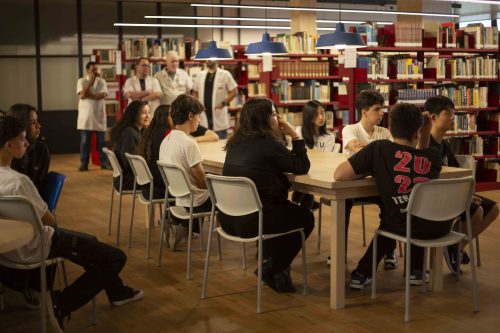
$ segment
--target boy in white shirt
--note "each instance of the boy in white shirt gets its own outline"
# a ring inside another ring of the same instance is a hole
[[[143,290],[136,290],[124,285],[119,275],[126,262],[126,255],[119,249],[98,241],[95,237],[58,228],[52,215],[48,210],[47,205],[41,198],[35,186],[28,177],[17,172],[9,167],[14,158],[21,158],[25,153],[28,146],[25,129],[22,122],[11,116],[0,117],[0,196],[22,196],[30,201],[44,226],[45,234],[45,245],[53,257],[62,257],[85,268],[85,272],[70,285],[54,295],[54,313],[61,327],[65,317],[91,300],[102,290],[106,291],[110,303],[115,306],[120,306],[132,301],[137,301],[143,297]],[[9,252],[0,254],[7,260],[22,263],[31,263],[40,261],[40,251],[41,241],[38,234],[28,244]],[[20,274],[18,270],[8,269],[4,277],[11,280]],[[31,288],[37,288],[34,280]]]
[[[377,91],[364,90],[358,94],[355,104],[360,119],[358,123],[345,126],[342,131],[343,151],[351,156],[358,152],[370,143],[376,140],[393,140],[390,131],[386,128],[379,126],[383,118],[384,114],[383,108],[384,102],[383,96]],[[361,198],[346,200],[346,214],[345,218],[346,224],[346,240],[347,235],[351,210],[355,202],[359,201],[378,204],[380,208],[380,197],[375,197]],[[388,253],[384,259],[384,268],[388,270],[397,268],[397,257],[394,249]]]

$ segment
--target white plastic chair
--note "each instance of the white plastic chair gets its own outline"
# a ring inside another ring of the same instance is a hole
[[[131,248],[135,203],[135,199],[137,195],[140,202],[144,204],[148,205],[148,213],[147,222],[148,228],[146,238],[146,258],[150,258],[150,247],[151,231],[153,227],[153,219],[154,205],[159,203],[160,207],[161,217],[163,213],[161,209],[164,200],[163,198],[157,199],[153,199],[154,185],[153,177],[145,160],[142,156],[125,153],[125,155],[129,163],[134,174],[133,196],[131,216],[129,231],[128,247]],[[150,191],[149,192],[149,199],[145,198],[141,189],[137,194],[137,185],[142,186],[146,185],[149,184]]]
[[[45,231],[40,220],[31,203],[25,197],[11,196],[0,197],[0,218],[12,219],[26,222],[33,226],[34,235],[40,238],[40,258],[46,258],[47,254],[50,249],[45,248]],[[58,258],[42,260],[32,263],[22,263],[10,261],[5,257],[0,255],[0,265],[15,269],[28,270],[40,268],[40,277],[41,281],[40,288],[40,298],[41,332],[46,332],[46,314],[48,314],[54,330],[58,332],[61,332],[54,315],[51,299],[47,295],[46,266],[62,262],[65,259]]]
[[[215,214],[216,208],[221,212],[227,215],[234,216],[242,216],[258,212],[259,233],[256,237],[246,238],[230,235],[219,225],[215,230],[217,234],[229,240],[242,243],[254,242],[258,241],[258,270],[257,313],[261,313],[262,293],[262,259],[263,241],[269,239],[278,237],[297,232],[301,234],[302,242],[303,293],[307,295],[306,247],[305,249],[305,236],[303,228],[291,230],[285,233],[273,234],[264,234],[263,229],[263,207],[255,185],[250,179],[243,177],[227,177],[208,174],[206,178],[208,188],[212,202],[212,206],[208,242],[206,255],[204,279],[201,296],[202,300],[206,298],[212,234],[215,224]]]
[[[108,231],[108,235],[111,235],[111,230],[113,207],[114,192],[119,196],[118,219],[117,224],[117,228],[116,245],[119,246],[120,231],[122,210],[122,199],[123,195],[132,195],[134,191],[130,190],[123,190],[123,172],[121,167],[116,157],[115,153],[107,148],[103,148],[103,151],[106,155],[113,170],[113,178],[119,177],[119,189],[115,189],[113,181],[112,182],[111,201],[109,219]]]
[[[472,170],[473,177],[475,178],[476,172],[476,161],[473,156],[469,155],[455,155],[456,158],[458,163],[461,168],[470,169]],[[481,266],[479,236],[479,235],[475,237],[476,243],[477,265],[477,267]],[[473,246],[471,242],[470,246]]]
[[[410,196],[406,211],[406,235],[403,236],[380,229],[376,230],[373,239],[372,284],[372,299],[376,299],[376,267],[377,239],[379,235],[406,243],[406,271],[405,284],[406,288],[405,297],[405,322],[410,321],[410,278],[411,256],[411,245],[419,246],[424,248],[424,261],[422,272],[424,276],[423,292],[426,288],[425,278],[426,270],[426,248],[438,248],[460,243],[466,236],[470,244],[472,240],[470,220],[470,205],[474,191],[475,182],[472,177],[455,179],[442,179],[432,180],[415,185]],[[437,223],[453,220],[464,211],[464,207],[466,207],[467,236],[463,234],[451,231],[445,236],[435,239],[417,239],[411,237],[412,216],[414,216]],[[472,284],[474,311],[479,311],[479,306],[477,292],[476,269],[474,262],[474,251],[472,246],[470,252],[471,260]],[[457,279],[460,280],[460,270],[458,268]]]
[[[186,171],[182,168],[176,165],[165,163],[161,161],[156,161],[159,167],[166,186],[166,198],[170,193],[174,198],[189,196],[190,200],[190,206],[188,211],[185,207],[175,206],[169,206],[169,212],[174,216],[180,219],[189,220],[188,229],[188,246],[186,279],[191,279],[191,251],[192,234],[193,220],[197,218],[199,219],[200,240],[202,242],[203,235],[202,232],[202,219],[210,215],[210,211],[195,213],[193,211],[193,201],[194,197],[192,192],[192,188]],[[160,240],[163,240],[165,236],[165,226],[163,221]],[[161,265],[161,256],[163,241],[160,241],[160,253],[158,265]],[[202,251],[203,249],[203,243],[201,243]]]

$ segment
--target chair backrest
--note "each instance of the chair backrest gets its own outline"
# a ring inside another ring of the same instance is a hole
[[[47,175],[45,180],[40,190],[40,194],[42,198],[47,204],[50,211],[53,212],[55,211],[64,183],[66,179],[66,176],[60,173],[51,171]]]
[[[111,166],[112,166],[113,172],[113,178],[115,178],[121,176],[123,172],[121,167],[114,152],[111,150],[107,148],[103,148],[103,151],[106,155],[107,156]]]
[[[186,172],[183,168],[173,164],[169,164],[159,160],[157,163],[165,183],[167,190],[169,194],[175,197],[182,197],[191,194],[191,185],[188,176]]]
[[[340,153],[341,147],[342,146],[338,143],[335,143],[334,145],[333,152],[336,153]]]
[[[231,177],[208,174],[206,177],[207,185],[212,202],[222,213],[233,216],[242,216],[257,212],[262,210],[262,204],[257,190],[253,181],[244,177]]]
[[[407,208],[407,212],[412,215],[428,220],[435,221],[445,221],[454,219],[469,208],[472,198],[474,192],[475,182],[472,177],[463,177],[465,178],[447,179],[440,179],[432,180],[415,185],[410,196]]]
[[[471,169],[473,174],[474,179],[475,178],[476,170],[476,161],[473,156],[469,155],[455,155],[456,158],[461,168]]]
[[[135,177],[136,183],[139,185],[143,185],[151,183],[153,181],[153,177],[145,160],[142,156],[125,153],[125,155],[130,165]]]

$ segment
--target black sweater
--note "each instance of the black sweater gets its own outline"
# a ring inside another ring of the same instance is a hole
[[[120,136],[115,144],[114,151],[117,158],[122,168],[123,174],[123,189],[130,189],[133,187],[134,177],[133,172],[131,168],[125,155],[125,153],[136,154],[136,150],[138,142],[140,138],[140,133],[137,127],[133,126],[125,127]],[[115,185],[118,190],[119,184],[118,178],[115,181]]]
[[[250,178],[255,184],[265,211],[273,208],[277,203],[281,203],[287,200],[290,183],[284,173],[305,174],[309,171],[310,166],[310,162],[307,156],[307,150],[303,140],[296,140],[292,142],[293,148],[291,152],[281,143],[270,137],[262,137],[249,142],[228,146],[226,157],[223,169],[223,175],[228,176],[240,176]]]

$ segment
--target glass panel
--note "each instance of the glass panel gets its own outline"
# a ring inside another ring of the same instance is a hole
[[[82,2],[82,21],[83,43],[83,54],[91,54],[93,49],[116,49],[118,46],[118,29],[113,25],[117,20],[117,2],[110,2],[94,0],[87,0]]]
[[[76,110],[77,108],[78,100],[76,92],[76,86],[78,78],[78,58],[42,58],[41,63],[42,85],[43,107],[43,111],[60,110]]]
[[[123,23],[148,23],[144,17],[146,15],[156,15],[156,3],[124,2],[122,6],[123,12]],[[146,37],[157,37],[156,27],[123,27],[124,39],[133,38],[137,36]]]
[[[0,60],[0,72],[4,79],[0,80],[0,109],[7,110],[12,105],[16,103],[26,103],[36,107],[37,102],[36,79],[36,63],[35,58],[4,58]]]
[[[58,0],[45,0],[40,2],[40,27],[41,49],[41,54],[73,55],[77,55],[77,31],[76,8],[76,1]]]
[[[35,55],[35,49],[34,18],[33,0],[2,0],[0,3],[0,21],[2,25],[2,32],[0,35],[0,55]]]

